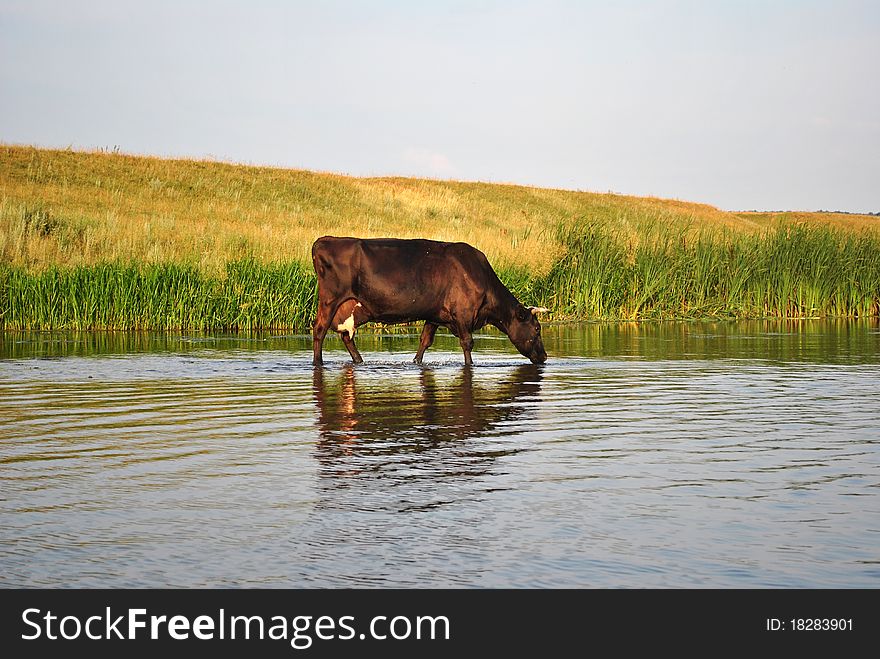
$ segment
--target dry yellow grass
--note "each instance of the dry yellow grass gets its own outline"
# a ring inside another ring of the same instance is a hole
[[[311,243],[321,235],[417,237],[466,241],[483,250],[497,267],[523,269],[538,275],[545,274],[565,252],[558,227],[592,223],[613,231],[635,246],[660,230],[674,229],[689,234],[726,231],[753,233],[776,223],[828,224],[848,230],[877,229],[880,219],[866,216],[805,213],[775,214],[729,213],[707,205],[671,200],[493,184],[402,178],[359,178],[307,171],[67,150],[52,150],[0,145],[0,257],[5,263],[37,272],[51,266],[88,265],[104,261],[171,262],[192,264],[209,273],[221,272],[227,262],[250,255],[264,262],[308,261]]]
[[[740,218],[753,222],[760,228],[770,227],[782,224],[794,224],[810,226],[823,226],[848,231],[860,232],[866,230],[876,232],[880,231],[880,217],[867,215],[823,212],[771,212],[767,213],[747,212],[736,214]]]

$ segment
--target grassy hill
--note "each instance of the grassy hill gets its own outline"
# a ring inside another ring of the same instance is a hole
[[[671,200],[492,184],[401,178],[360,178],[306,171],[15,146],[0,146],[0,322],[7,327],[94,327],[209,328],[306,327],[313,310],[314,280],[309,261],[310,244],[321,235],[418,237],[466,241],[483,250],[504,279],[525,303],[549,305],[557,318],[627,318],[855,315],[877,314],[880,299],[880,218],[829,213],[731,213],[707,205]]]

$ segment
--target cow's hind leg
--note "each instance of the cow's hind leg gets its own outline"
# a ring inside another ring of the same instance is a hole
[[[352,335],[351,337],[347,331],[339,332],[340,336],[354,363],[359,364],[363,363],[363,359],[360,354],[355,344]]]
[[[322,346],[332,320],[340,304],[339,300],[319,300],[317,315],[313,327],[313,364],[316,366],[323,364],[322,353]]]
[[[433,343],[436,332],[438,328],[437,324],[426,322],[422,331],[420,339],[420,344],[417,353],[414,358],[413,362],[417,364],[422,364],[423,357],[425,352]]]
[[[354,337],[356,328],[369,320],[369,315],[361,304],[355,298],[349,298],[341,303],[336,310],[331,326],[340,336],[354,363],[359,364],[364,362],[354,342]]]

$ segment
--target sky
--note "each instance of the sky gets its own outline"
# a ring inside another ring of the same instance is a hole
[[[0,143],[83,149],[115,148],[128,153],[192,157],[371,176],[396,175],[499,182],[699,201],[730,210],[811,210],[880,211],[880,2],[841,0],[617,1],[302,1],[86,1],[0,0]]]

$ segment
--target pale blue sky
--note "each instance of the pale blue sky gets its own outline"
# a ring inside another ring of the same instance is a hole
[[[677,198],[714,204],[726,209],[833,209],[880,212],[880,2],[833,1],[469,2],[206,2],[126,1],[53,2],[0,0],[0,142],[81,148],[118,147],[125,152],[202,157],[367,175],[393,174],[494,181]]]

